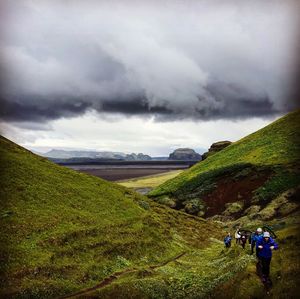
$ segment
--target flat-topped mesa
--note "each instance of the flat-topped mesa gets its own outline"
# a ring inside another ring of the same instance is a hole
[[[203,153],[202,158],[202,160],[205,160],[207,157],[212,155],[222,150],[228,146],[232,144],[232,142],[228,141],[220,141],[212,144],[208,151],[208,152]]]
[[[201,159],[201,155],[197,153],[192,149],[186,148],[179,148],[175,150],[174,151],[174,152],[170,154],[168,159],[171,160],[185,160],[200,161]]]

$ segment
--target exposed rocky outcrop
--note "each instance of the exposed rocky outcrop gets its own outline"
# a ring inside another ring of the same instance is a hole
[[[212,144],[207,153],[206,151],[202,156],[202,160],[205,160],[207,157],[212,155],[220,151],[230,145],[233,142],[227,141],[220,141]]]
[[[200,161],[201,159],[201,155],[197,153],[192,149],[186,148],[178,148],[180,149],[176,149],[174,152],[169,155],[169,160],[187,160]]]

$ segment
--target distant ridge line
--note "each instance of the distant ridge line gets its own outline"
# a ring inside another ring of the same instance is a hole
[[[199,160],[193,161],[195,160],[161,160],[141,161],[90,161],[83,161],[61,162],[57,161],[60,159],[50,159],[51,161],[56,163],[56,164],[64,166],[69,165],[158,165],[156,164],[163,165],[187,165],[191,166],[199,162]]]

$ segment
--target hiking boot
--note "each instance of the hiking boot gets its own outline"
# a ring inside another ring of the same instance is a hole
[[[270,277],[265,278],[267,279],[267,282],[269,286],[272,286],[272,282],[270,278]]]

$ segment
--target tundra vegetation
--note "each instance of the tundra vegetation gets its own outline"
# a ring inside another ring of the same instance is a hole
[[[299,181],[297,175],[300,125],[299,111],[290,114],[267,127],[229,146],[159,186],[150,193],[152,200],[123,186],[62,167],[32,153],[4,138],[0,137],[1,193],[0,235],[1,241],[0,257],[1,263],[1,298],[53,298],[66,296],[88,298],[263,298],[266,294],[264,288],[255,272],[256,258],[234,243],[230,249],[225,249],[222,240],[226,231],[234,231],[236,227],[242,225],[246,229],[252,230],[266,223],[277,233],[280,250],[274,253],[271,269],[271,278],[274,284],[270,296],[274,298],[296,298],[300,291],[299,242],[299,204],[297,200]],[[227,185],[232,190],[233,198],[228,196]],[[220,190],[227,195],[220,198]]]

